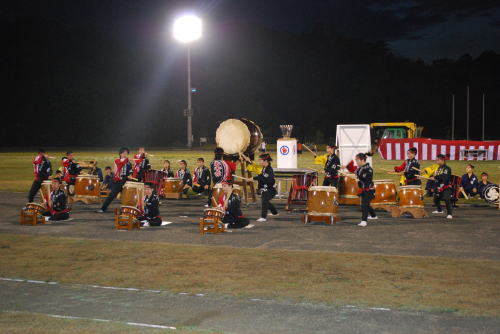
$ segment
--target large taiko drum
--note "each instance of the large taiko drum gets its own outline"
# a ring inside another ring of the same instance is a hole
[[[399,189],[399,208],[424,208],[423,196],[423,192],[421,186],[401,186]]]
[[[100,192],[100,181],[98,175],[80,175],[76,177],[75,186],[75,193],[74,200],[93,200],[98,201]]]
[[[262,133],[259,127],[253,122],[243,118],[238,119],[228,119],[220,124],[216,131],[216,142],[219,147],[223,148],[225,153],[229,155],[237,155],[242,152],[248,155],[253,155],[256,150],[260,145],[262,143],[263,137]]]
[[[144,190],[144,183],[128,181],[124,184],[121,196],[121,202],[122,206],[138,207],[143,208]]]
[[[337,212],[338,200],[338,193],[337,188],[328,186],[311,186],[308,191],[307,204],[307,209],[308,213],[316,215],[324,215],[322,214],[330,215]]]
[[[222,187],[222,183],[217,183],[219,184],[215,184],[212,190],[212,207],[217,207],[221,200],[221,197],[225,196]],[[237,185],[233,184],[233,192],[241,196],[241,190],[239,185]]]
[[[393,180],[374,180],[375,196],[371,203],[373,205],[397,205],[397,195],[396,186]]]
[[[347,176],[340,176],[339,181],[338,188],[339,200],[339,204],[344,205],[360,205],[360,197],[358,196],[359,190],[358,184],[354,174]]]

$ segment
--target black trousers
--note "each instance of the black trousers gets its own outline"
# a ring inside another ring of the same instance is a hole
[[[113,184],[111,190],[108,196],[104,202],[101,208],[104,211],[106,211],[108,207],[111,203],[123,189],[124,182],[123,181],[119,181],[114,183]]]
[[[33,181],[31,188],[29,192],[28,201],[29,203],[33,202],[36,195],[39,190],[40,190],[43,180],[39,180],[37,179]]]
[[[276,195],[276,191],[273,187],[272,189],[265,191],[262,192],[261,197],[261,203],[262,208],[261,211],[261,217],[266,219],[268,210],[270,210],[272,214],[277,214],[278,212],[274,205],[270,202],[275,196]]]
[[[441,201],[443,200],[445,203],[448,215],[452,215],[452,210],[453,208],[451,202],[451,196],[452,190],[451,188],[447,188],[441,192],[436,192],[434,195],[434,203],[436,206],[437,211],[442,211]]]
[[[338,180],[340,179],[331,177],[329,178],[325,177],[323,182],[323,186],[327,186],[338,187]]]
[[[244,217],[236,217],[238,218],[229,217],[227,214],[223,219],[223,223],[228,224],[228,228],[242,228],[248,225],[249,223],[249,219]]]
[[[361,200],[362,220],[363,221],[367,221],[368,215],[368,214],[372,217],[376,216],[375,210],[371,207],[370,203],[373,198],[374,198],[374,194],[373,191],[365,191],[360,194]]]
[[[139,216],[137,219],[142,222],[143,221],[148,221],[150,226],[161,226],[162,222],[162,219],[159,217],[153,217],[143,216]]]
[[[53,214],[49,211],[46,211],[41,214],[44,216],[48,216],[50,221],[56,221],[69,219],[69,212],[64,212],[60,213],[56,212]]]
[[[210,188],[210,186],[208,189],[204,189],[204,185],[197,186],[193,185],[192,190],[197,193],[205,193],[208,197],[207,203],[210,207],[211,205],[211,200],[212,192]]]

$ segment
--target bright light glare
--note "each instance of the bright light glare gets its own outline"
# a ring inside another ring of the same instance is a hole
[[[202,23],[201,19],[193,15],[187,15],[180,17],[175,20],[173,26],[173,35],[175,39],[183,43],[188,43],[196,40],[200,38],[202,34]]]

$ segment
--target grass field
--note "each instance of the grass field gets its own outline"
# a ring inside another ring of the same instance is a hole
[[[0,152],[0,191],[6,191],[27,192],[31,184],[33,177],[32,160],[36,153],[31,152]],[[204,151],[162,151],[152,150],[150,159],[153,169],[161,169],[163,160],[167,159],[171,161],[173,167],[177,169],[177,160],[183,159],[187,161],[189,170],[194,169],[196,159],[203,156],[207,162],[211,161],[213,157],[212,151],[208,150]],[[103,170],[105,166],[112,166],[112,162],[118,156],[115,150],[101,150],[99,151],[75,151],[75,158],[78,160],[97,160],[99,165]],[[382,160],[378,155],[374,155],[374,163],[375,179],[391,179],[397,181],[399,176],[388,174],[384,169],[391,169],[402,162],[397,161],[390,161]],[[496,161],[478,161],[473,163],[476,167],[476,174],[479,175],[483,171],[487,171],[490,175],[490,181],[497,183],[500,179],[500,164]],[[302,168],[313,168],[318,170],[322,169],[322,166],[314,165],[311,153],[306,152],[299,156],[298,166]],[[450,161],[449,163],[454,174],[461,175],[465,173],[465,165],[468,163],[464,161]],[[53,168],[56,169],[60,167],[60,158],[65,155],[63,151],[49,151],[49,155],[55,157],[52,161]],[[431,161],[420,162],[423,167],[430,165]],[[275,152],[271,152],[274,158]]]
[[[165,290],[176,292],[204,293],[233,296],[277,299],[282,298],[303,302],[324,302],[338,305],[353,304],[361,306],[376,306],[444,312],[457,312],[470,315],[500,316],[500,262],[496,261],[436,257],[371,255],[366,254],[214,247],[145,242],[131,242],[36,236],[5,235],[0,235],[0,277],[16,277],[52,281]]]

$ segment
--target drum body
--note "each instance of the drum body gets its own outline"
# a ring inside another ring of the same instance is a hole
[[[99,199],[100,187],[100,181],[97,175],[80,175],[76,177],[75,188],[75,197],[86,197],[95,199]]]
[[[241,151],[247,155],[253,155],[254,153],[262,143],[263,137],[262,133],[259,127],[253,122],[243,118],[238,119],[228,119],[220,124],[216,131],[216,142],[219,147],[223,148],[225,153],[229,155],[238,155]]]
[[[136,218],[140,216],[141,212],[137,207],[129,206],[122,206],[120,209],[120,215],[132,216],[132,217]]]
[[[40,214],[46,211],[46,207],[38,203],[27,203],[25,207],[26,207],[25,211],[31,212],[33,213]]]
[[[401,186],[399,189],[399,208],[424,208],[423,196],[423,192],[420,186]]]
[[[488,203],[493,204],[499,204],[499,198],[500,196],[499,189],[498,185],[494,184],[488,184],[484,189],[482,195],[481,193],[482,196]]]
[[[203,219],[206,221],[212,221],[210,220],[217,221],[222,221],[223,218],[225,214],[225,211],[219,208],[209,208],[204,210],[204,215]]]
[[[339,199],[339,204],[344,205],[360,205],[360,199],[358,195],[359,189],[356,178],[353,173],[352,177],[346,176],[340,176],[338,189]]]
[[[221,183],[217,183],[219,184],[215,184],[212,190],[212,207],[217,207],[219,204],[224,194]],[[241,196],[241,190],[239,185],[237,185],[233,184],[233,192]]]
[[[374,180],[375,196],[371,203],[373,205],[397,205],[397,197],[396,186],[393,180]]]
[[[338,198],[338,192],[336,188],[327,186],[311,186],[308,191],[307,202],[307,210],[308,214],[316,216],[321,215],[327,215],[329,216],[336,213],[338,204],[337,202]]]
[[[183,187],[184,187],[182,178],[165,178],[164,181],[164,193],[180,193],[183,191]]]
[[[124,184],[121,196],[121,202],[122,206],[139,207],[143,208],[144,188],[144,183],[128,181]]]

